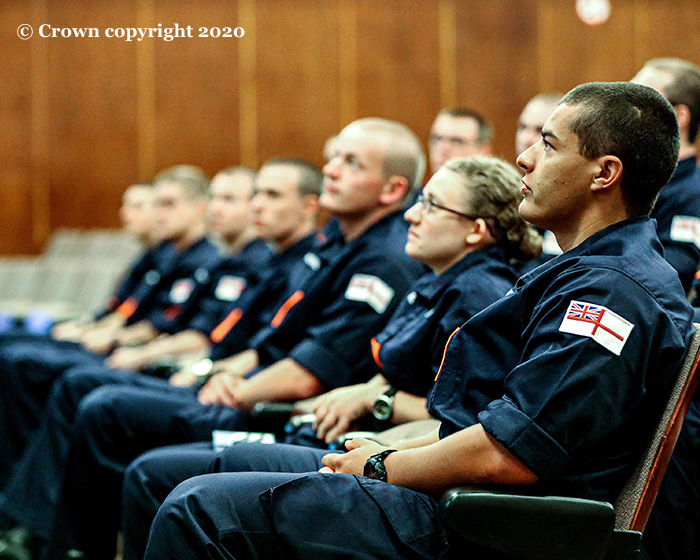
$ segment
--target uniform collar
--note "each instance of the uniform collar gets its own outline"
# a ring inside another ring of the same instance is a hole
[[[357,242],[375,237],[387,237],[395,227],[400,227],[407,228],[406,223],[403,218],[404,210],[399,209],[383,217],[372,224],[359,235],[353,242]],[[336,232],[332,228],[330,233],[338,233],[340,240],[344,244],[348,242],[345,240],[339,225],[336,223]]]
[[[696,156],[694,155],[679,161],[675,170],[669,182],[674,182],[679,180],[686,176],[691,174],[696,171],[698,167],[697,160]]]
[[[620,253],[621,242],[647,242],[644,240],[656,240],[658,250],[662,250],[656,233],[656,221],[648,216],[637,216],[613,224],[592,235],[571,250],[561,254],[522,276],[517,282],[518,286],[528,282],[533,278],[569,259],[591,254],[600,255],[611,255]]]
[[[282,260],[292,259],[292,260],[301,258],[306,253],[311,250],[316,242],[316,234],[313,233],[301,239],[291,246],[286,249],[282,252],[275,255],[277,259],[284,259]]]
[[[506,261],[503,251],[497,247],[490,247],[485,249],[473,252],[468,254],[440,275],[430,272],[421,277],[415,284],[414,291],[423,298],[429,301],[439,296],[445,286],[450,284],[467,269],[489,261],[494,261],[505,265]]]

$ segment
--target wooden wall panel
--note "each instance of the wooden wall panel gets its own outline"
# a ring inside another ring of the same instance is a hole
[[[137,171],[136,66],[136,44],[104,36],[103,31],[110,27],[132,26],[135,18],[135,2],[114,0],[96,3],[83,0],[48,2],[47,18],[52,27],[84,28],[95,27],[100,30],[100,38],[33,38],[48,45],[49,131],[48,141],[51,218],[51,227],[102,227],[116,225],[120,196],[125,187],[136,180]]]
[[[255,78],[257,82],[257,124],[258,128],[257,163],[260,164],[271,157],[284,156],[304,157],[318,164],[322,164],[322,150],[325,139],[339,130],[340,92],[339,47],[338,41],[341,10],[337,1],[321,0],[314,2],[295,0],[284,2],[276,0],[261,0],[256,3],[256,28],[249,40],[256,40],[257,71]]]
[[[188,163],[201,166],[211,174],[240,160],[238,130],[238,41],[255,39],[249,36],[243,39],[231,38],[197,38],[199,27],[236,27],[238,19],[237,2],[225,0],[187,1],[158,0],[155,4],[153,25],[160,23],[165,27],[177,22],[182,26],[193,25],[193,38],[177,38],[172,41],[157,40],[152,43],[155,63],[154,74],[155,100],[155,171],[171,165]]]
[[[612,0],[612,19],[599,27],[587,27],[575,16],[573,0],[429,0],[107,0],[4,0],[0,5],[0,46],[4,55],[0,68],[0,203],[4,211],[0,254],[36,252],[52,229],[62,226],[115,226],[121,191],[132,181],[146,179],[165,166],[186,162],[198,164],[211,174],[224,166],[241,163],[255,166],[271,156],[303,156],[321,164],[324,139],[355,118],[374,115],[406,122],[425,141],[432,121],[441,105],[459,103],[480,110],[495,124],[497,154],[512,160],[516,118],[529,97],[544,90],[565,90],[585,80],[628,80],[650,56],[679,56],[700,64],[700,12],[697,0]],[[245,38],[149,39],[139,43],[117,39],[39,38],[36,34],[41,23],[69,27],[107,27],[171,26],[174,22],[194,27],[245,27]],[[16,34],[20,23],[34,24],[36,36],[24,42]]]
[[[458,102],[480,112],[493,123],[495,129],[494,152],[510,161],[514,160],[514,139],[519,112],[530,97],[537,93],[537,3],[533,0],[499,0],[486,3],[459,2],[457,14],[457,58]]]
[[[17,37],[17,28],[32,21],[30,4],[17,1],[4,5],[0,19],[0,49],[3,59],[0,69],[0,206],[2,212],[0,242],[0,254],[17,254],[35,249],[32,237],[32,180],[31,157],[32,103],[31,70],[32,44],[30,40],[22,41]]]
[[[638,5],[632,0],[612,1],[612,12],[609,21],[602,25],[594,27],[586,25],[577,18],[573,8],[573,3],[548,1],[540,1],[540,13],[538,25],[538,59],[539,85],[542,90],[568,90],[582,82],[629,80],[636,71],[638,64],[636,60],[636,44],[647,39],[635,33],[635,11]]]
[[[670,56],[684,58],[700,65],[700,2],[696,0],[636,0],[636,22],[640,40],[636,42],[637,50],[637,66],[641,66],[644,61],[653,57]]]
[[[429,133],[430,125],[440,107],[439,29],[438,3],[419,0],[390,0],[379,2],[368,0],[357,0],[357,117],[376,116],[400,121],[409,126],[425,141]]]

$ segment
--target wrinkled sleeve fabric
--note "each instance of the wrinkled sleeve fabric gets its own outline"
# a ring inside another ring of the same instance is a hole
[[[654,298],[623,273],[593,269],[589,270],[572,270],[559,276],[535,307],[522,337],[526,341],[521,362],[506,376],[504,397],[491,402],[478,416],[478,420],[489,433],[543,480],[554,478],[564,470],[578,449],[602,438],[622,424],[638,406],[648,391],[666,390],[670,382],[667,364],[678,361],[678,348],[684,345],[683,336]],[[604,306],[633,324],[619,356],[593,338],[561,331],[560,327],[572,300]]]
[[[384,326],[411,285],[415,278],[402,267],[400,261],[373,258],[368,256],[342,272],[333,287],[334,298],[331,303],[322,310],[306,329],[304,338],[290,351],[289,356],[312,374],[328,388],[344,386],[366,380],[374,370],[370,349],[370,341]],[[362,300],[362,290],[358,291],[360,298],[354,296],[352,285],[363,277],[375,279],[381,295],[378,299],[369,298],[371,303]]]

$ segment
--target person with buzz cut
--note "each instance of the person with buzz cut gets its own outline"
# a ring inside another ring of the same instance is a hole
[[[273,462],[249,463],[247,472],[206,474],[181,483],[166,499],[153,523],[144,559],[249,558],[446,558],[456,554],[489,558],[489,553],[460,541],[458,551],[453,549],[438,514],[438,497],[450,487],[474,484],[523,485],[530,491],[613,501],[635,468],[658,422],[693,334],[692,311],[674,269],[665,261],[653,221],[648,217],[657,195],[670,177],[678,160],[679,134],[673,108],[658,92],[638,84],[619,83],[585,83],[566,94],[543,128],[540,140],[517,158],[523,172],[520,214],[527,222],[553,231],[564,253],[520,278],[511,292],[462,325],[447,343],[442,366],[428,399],[429,412],[441,422],[438,430],[425,436],[389,447],[361,438],[350,440],[347,453],[332,453],[307,459],[303,472],[284,471],[290,454],[314,452],[307,448],[288,448]]]

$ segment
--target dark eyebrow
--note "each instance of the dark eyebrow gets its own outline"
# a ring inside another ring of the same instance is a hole
[[[541,132],[541,136],[544,138],[558,140],[557,136],[552,132],[548,130],[543,129]]]

